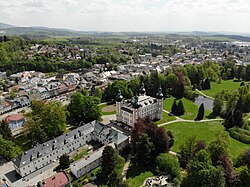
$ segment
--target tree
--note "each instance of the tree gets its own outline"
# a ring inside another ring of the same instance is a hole
[[[213,166],[209,152],[205,150],[200,150],[190,162],[188,165],[188,173],[187,178],[183,181],[184,185],[182,186],[213,186],[224,187],[225,185],[225,179],[223,170],[221,167],[217,167]]]
[[[204,104],[202,103],[199,108],[197,116],[195,120],[202,120],[204,116]]]
[[[8,161],[9,161],[14,158],[21,154],[22,152],[22,151],[19,146],[18,146],[13,142],[11,140],[7,140],[3,139],[2,135],[0,135],[0,155],[5,159]]]
[[[177,158],[171,155],[166,153],[163,153],[158,156],[157,155],[156,162],[157,169],[160,173],[161,172],[171,175],[172,179],[175,178],[180,178],[181,176],[181,172],[180,174],[181,168],[180,170],[180,165]]]
[[[198,140],[192,150],[190,157],[192,158],[201,150],[206,148],[206,145],[204,141],[200,140]]]
[[[192,155],[192,153],[196,144],[196,137],[194,136],[190,136],[192,137],[188,137],[183,144],[180,145],[179,150],[180,148],[180,153],[181,157],[179,159],[180,163],[183,168],[187,168],[186,167]]]
[[[12,138],[12,134],[11,129],[10,130],[8,123],[7,125],[6,120],[2,120],[2,122],[0,124],[0,133],[4,139],[9,140],[13,139]]]
[[[222,111],[223,104],[223,100],[221,94],[216,94],[213,105],[213,114],[218,115],[220,115],[221,109]]]
[[[178,115],[178,107],[175,99],[174,101],[171,108],[171,113],[174,115]]]
[[[142,165],[147,165],[151,163],[152,163],[153,157],[152,159],[151,154],[152,152],[155,148],[153,143],[147,134],[142,134],[144,135],[141,135],[135,145],[134,150],[138,150],[135,153],[135,158],[137,162],[137,164]]]
[[[221,133],[216,136],[216,139],[211,142],[210,143],[208,146],[208,151],[210,152],[212,161],[213,161],[213,164],[216,164],[218,161],[221,155],[226,155],[228,154],[229,144],[229,137],[227,133],[225,132],[223,133]]]
[[[39,143],[41,144],[47,141],[48,139],[48,137],[46,133],[42,128],[40,125],[41,124],[36,123],[33,119],[29,118],[27,118],[26,123],[25,125],[29,132],[28,135],[31,140],[33,140],[34,143]]]
[[[206,78],[202,85],[202,90],[207,90],[211,89],[210,82],[208,78]]]
[[[102,92],[100,88],[95,88],[94,93],[94,97],[96,97],[100,99],[101,101],[103,93]]]
[[[183,115],[185,112],[184,106],[182,102],[182,101],[181,99],[178,103],[178,107],[177,105],[178,109],[178,114],[177,112],[178,116],[179,116]]]
[[[69,167],[70,165],[69,155],[65,154],[63,154],[59,159],[60,170],[61,169],[65,169]]]
[[[235,171],[234,170],[232,162],[229,157],[229,156],[225,154],[221,154],[218,159],[217,164],[218,165],[222,166],[222,167],[224,170],[226,181],[227,186],[235,186],[237,178],[237,175]]]
[[[33,101],[31,106],[32,110],[32,112],[31,113],[27,115],[27,120],[25,124],[30,136],[34,138],[33,141],[38,141],[36,142],[42,143],[48,139],[53,138],[51,137],[56,137],[62,134],[66,128],[66,112],[65,108],[62,104],[62,103],[55,101]]]
[[[235,126],[240,127],[244,126],[243,125],[243,117],[242,112],[238,109],[234,109],[236,110],[231,111],[227,114],[226,118],[223,124],[224,126],[227,130]]]
[[[250,168],[250,148],[249,148],[246,150],[241,154],[240,155],[237,159],[236,164],[237,167],[244,166],[246,166]]]
[[[100,118],[101,114],[99,106],[96,104],[98,103],[96,99],[96,97],[86,96],[85,96],[79,92],[75,92],[71,97],[70,102],[68,106],[68,110],[70,114],[70,118],[75,120],[79,122],[82,121],[86,123],[91,122],[89,121],[97,120]]]
[[[170,131],[166,132],[163,128],[159,127],[151,121],[144,119],[145,120],[139,119],[135,125],[133,129],[131,138],[132,140],[132,144],[134,152],[136,159],[139,162],[143,164],[149,164],[154,161],[157,156],[162,153],[169,151],[170,147],[173,146],[174,139],[173,135]]]
[[[125,162],[123,158],[119,156],[118,152],[115,150],[110,146],[106,146],[103,151],[102,155],[101,168],[101,174],[100,174],[102,177],[103,183],[108,185],[109,186],[116,186],[120,183],[121,177],[119,173],[118,174],[118,170],[122,168]]]
[[[238,168],[236,168],[236,172],[238,176],[237,179],[236,187],[237,186],[242,187],[246,187],[249,186],[250,182],[250,169],[246,166],[242,166]]]

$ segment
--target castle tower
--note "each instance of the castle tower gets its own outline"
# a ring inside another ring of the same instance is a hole
[[[134,125],[139,117],[141,117],[139,115],[139,111],[140,105],[138,100],[138,96],[136,96],[134,97],[133,108],[133,112],[132,121],[133,127]]]
[[[143,82],[139,91],[140,95],[144,96],[146,94],[146,90],[144,86],[144,84]]]
[[[122,111],[121,113],[122,103],[123,97],[121,93],[121,91],[119,88],[118,95],[116,97],[116,120],[118,121],[122,121]]]
[[[156,119],[161,119],[163,114],[163,97],[164,97],[162,93],[162,88],[160,87],[159,87],[157,95],[156,93],[157,102],[156,115]]]

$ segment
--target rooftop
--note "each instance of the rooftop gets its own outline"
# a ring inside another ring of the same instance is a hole
[[[9,121],[18,121],[24,119],[24,117],[22,113],[20,113],[16,114],[10,115],[6,117],[6,122],[9,123],[11,122]]]
[[[53,176],[49,178],[44,180],[41,182],[40,183],[42,187],[60,187],[68,183],[69,182],[69,178],[67,176],[65,172],[61,172],[57,173]]]

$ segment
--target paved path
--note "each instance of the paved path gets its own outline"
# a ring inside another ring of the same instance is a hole
[[[104,124],[105,124],[105,125],[111,122],[109,121],[112,120],[116,120],[116,114],[111,114],[113,115],[103,115],[102,117],[103,121],[100,122]]]
[[[220,118],[216,119],[212,119],[200,120],[199,121],[195,120],[189,120],[183,119],[174,115],[169,112],[165,110],[162,110],[165,112],[172,115],[177,119],[175,120],[163,123],[157,126],[161,127],[169,124],[180,122],[193,122],[200,123],[204,122],[219,121],[223,121],[225,120]]]
[[[207,95],[200,91],[201,90],[196,89],[197,92],[201,94],[201,95],[210,99],[214,100],[214,98]]]
[[[180,122],[191,122],[189,123],[193,122],[200,123],[204,122],[219,121],[225,121],[222,119],[210,119],[197,121],[195,120],[189,120],[181,119],[178,119],[171,121],[158,125],[159,127],[166,126],[164,125]]]
[[[124,182],[126,179],[127,171],[128,171],[131,160],[131,154],[129,154],[129,155],[124,166],[122,173],[122,178]]]

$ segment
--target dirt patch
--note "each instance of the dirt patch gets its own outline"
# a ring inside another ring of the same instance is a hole
[[[106,106],[102,108],[102,112],[112,112],[116,110],[115,105],[109,105],[107,106]]]

